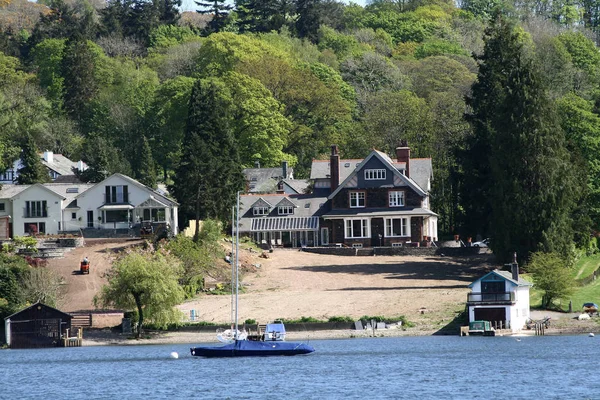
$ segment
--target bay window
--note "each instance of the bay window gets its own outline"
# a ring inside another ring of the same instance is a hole
[[[395,217],[397,218],[385,218],[385,231],[386,237],[403,237],[410,236],[408,218]]]
[[[369,219],[346,219],[345,222],[345,238],[365,238],[369,237]]]

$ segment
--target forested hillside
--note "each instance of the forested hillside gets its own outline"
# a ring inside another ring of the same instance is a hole
[[[507,257],[514,249],[526,253],[537,250],[568,252],[573,243],[586,248],[600,215],[600,54],[596,46],[600,4],[596,1],[468,0],[458,4],[442,0],[377,0],[364,7],[330,0],[249,0],[198,2],[198,13],[180,13],[178,0],[44,0],[36,4],[21,0],[0,0],[0,169],[6,169],[24,149],[51,150],[75,160],[82,159],[91,167],[82,178],[94,182],[114,172],[127,174],[150,186],[175,183],[175,194],[182,194],[193,173],[178,182],[177,175],[189,172],[190,158],[204,147],[185,138],[206,121],[213,135],[227,135],[221,142],[238,150],[220,154],[242,166],[278,166],[285,159],[294,167],[296,178],[308,177],[311,159],[327,157],[329,144],[338,144],[344,158],[363,158],[372,147],[391,154],[402,138],[408,141],[413,157],[432,157],[434,169],[432,207],[440,216],[441,234],[492,235],[494,249]],[[198,217],[226,215],[224,204],[213,205],[214,211]],[[185,214],[195,217],[187,198],[178,198]],[[227,186],[239,185],[239,180],[227,178]],[[213,201],[231,198],[213,193]],[[218,168],[231,170],[225,162]]]

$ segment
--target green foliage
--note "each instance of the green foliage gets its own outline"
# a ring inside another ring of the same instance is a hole
[[[61,67],[61,74],[63,78],[63,103],[66,111],[75,121],[82,122],[87,118],[89,110],[88,108],[89,104],[96,94],[98,89],[97,82],[95,76],[95,63],[94,56],[88,45],[87,41],[82,39],[74,40],[71,39],[66,42]]]
[[[445,40],[434,39],[426,42],[417,47],[415,51],[415,57],[420,59],[432,56],[437,56],[451,54],[466,55],[465,50],[457,43]]]
[[[22,287],[22,283],[24,279],[29,272],[30,268],[24,259],[19,256],[0,253],[0,317],[5,317],[15,312],[24,305],[26,300]]]
[[[531,259],[527,266],[527,271],[533,274],[534,281],[536,288],[543,291],[542,302],[542,308],[552,308],[555,300],[563,299],[567,298],[573,292],[574,282],[573,278],[565,260],[559,255],[555,253],[550,253],[536,252],[531,255]]]
[[[253,325],[257,324],[256,320],[254,319],[246,319],[244,322],[244,324],[249,325]]]
[[[145,318],[156,326],[163,327],[180,319],[180,312],[173,307],[184,300],[184,292],[177,282],[181,267],[176,259],[157,253],[135,251],[123,256],[115,262],[107,274],[108,282],[94,299],[94,304],[106,307],[117,307],[130,310],[137,309],[138,317],[138,327],[137,336],[140,337]]]
[[[149,39],[149,47],[155,50],[166,48],[191,41],[199,40],[199,37],[188,27],[184,27],[172,25],[160,25],[151,31]]]
[[[333,316],[328,319],[328,322],[335,322],[346,323],[350,323],[354,322],[354,319],[352,317],[346,316]]]
[[[13,239],[14,246],[15,246],[19,248],[24,248],[28,251],[37,251],[37,247],[38,243],[37,241],[34,237],[28,236],[15,236]]]
[[[27,184],[44,183],[50,181],[50,177],[48,171],[44,165],[42,164],[38,155],[38,150],[32,138],[29,134],[25,139],[22,148],[21,161],[23,166],[18,171],[19,175],[17,179],[17,183],[22,184]]]

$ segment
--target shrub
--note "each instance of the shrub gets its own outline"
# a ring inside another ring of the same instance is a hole
[[[348,322],[349,323],[354,322],[354,319],[348,316],[333,316],[328,319],[328,322],[339,322],[344,323]]]

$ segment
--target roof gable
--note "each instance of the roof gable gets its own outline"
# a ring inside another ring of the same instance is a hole
[[[40,188],[47,192],[64,200],[67,198],[49,188],[42,184],[38,183],[35,184],[29,186],[18,194],[19,195],[20,195],[32,189],[33,188]]]
[[[367,165],[372,158],[376,157],[384,165],[387,170],[391,171],[393,175],[406,185],[410,187],[418,194],[422,196],[426,196],[426,193],[412,180],[395,168],[392,160],[385,154],[374,149],[354,170],[336,189],[328,198],[331,199],[334,197]]]
[[[514,280],[511,273],[507,271],[494,270],[472,282],[468,287],[471,288],[479,281],[485,281],[494,280],[501,281],[499,280],[507,281],[514,286],[533,286],[532,283],[524,279],[519,276],[518,281]]]
[[[261,197],[258,200],[252,204],[251,208],[263,207],[272,208],[272,205],[265,200]]]
[[[289,198],[285,197],[283,199],[276,204],[276,207],[290,206],[295,208],[299,207],[297,205],[292,202]]]

